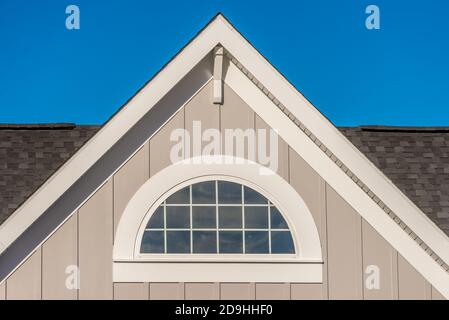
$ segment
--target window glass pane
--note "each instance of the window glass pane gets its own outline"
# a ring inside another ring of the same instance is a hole
[[[216,198],[215,185],[215,181],[206,181],[208,182],[203,182],[192,185],[192,203],[197,204],[214,204],[216,203],[215,196]]]
[[[243,254],[288,254],[295,253],[294,243],[286,221],[278,209],[267,199],[251,188],[227,181],[205,181],[186,187],[172,195],[153,213],[147,224],[143,235],[140,249],[142,253],[195,253],[200,254],[217,253],[217,241],[218,243],[218,253]],[[242,189],[244,199],[242,204]],[[217,239],[217,224],[219,231]],[[163,228],[167,228],[164,234]]]
[[[169,197],[167,198],[166,203],[169,204],[189,204],[190,202],[190,187],[186,187],[178,191]]]
[[[190,253],[190,232],[188,231],[167,231],[167,253]]]
[[[235,228],[242,228],[242,207],[237,207],[231,206],[229,207],[219,207],[219,228],[228,228],[226,229]]]
[[[193,253],[215,253],[217,252],[217,248],[216,237],[217,236],[216,231],[194,231],[193,234]]]
[[[274,254],[290,253],[294,253],[294,248],[293,241],[291,235],[289,231],[272,231],[271,234],[271,252]]]
[[[288,226],[282,215],[278,210],[277,208],[273,207],[271,207],[271,229],[288,229]]]
[[[245,204],[268,204],[268,200],[258,192],[248,187],[244,187],[244,200]]]
[[[144,233],[141,245],[141,249],[140,252],[143,253],[164,253],[164,232],[162,231],[146,231]]]
[[[241,204],[242,202],[242,186],[238,184],[230,182],[224,181],[218,181],[218,202],[221,204]]]
[[[243,251],[243,235],[242,231],[220,231],[219,234],[219,252],[222,253],[242,253]]]
[[[254,254],[258,254],[269,253],[269,246],[268,231],[245,231],[245,253]]]
[[[160,228],[160,229],[164,228],[164,210],[162,206],[158,207],[151,217],[146,227],[147,228]]]
[[[245,206],[245,211],[244,215],[245,219],[245,228],[254,229],[267,229],[268,227],[268,207],[257,207]]]
[[[167,206],[166,209],[167,228],[190,228],[190,207],[188,206]]]
[[[192,209],[192,222],[193,228],[212,228],[216,229],[216,207],[202,206],[193,206]]]

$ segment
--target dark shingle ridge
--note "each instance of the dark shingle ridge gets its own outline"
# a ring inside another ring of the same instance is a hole
[[[449,127],[443,126],[428,126],[430,127],[424,126],[393,126],[371,125],[363,125],[355,127],[339,127],[342,129],[360,129],[361,131],[374,132],[391,132],[412,133],[449,133]]]
[[[99,126],[93,125],[77,125],[73,123],[48,123],[26,124],[14,124],[0,123],[0,130],[72,130],[78,127],[93,127],[91,128],[97,127]]]

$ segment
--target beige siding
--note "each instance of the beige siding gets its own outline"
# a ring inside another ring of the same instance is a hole
[[[112,241],[113,228],[112,217],[112,182],[108,181],[105,185],[92,196],[79,210],[79,254],[80,282],[79,299],[112,299]]]
[[[114,175],[114,181],[113,185],[114,193],[114,231],[117,228],[119,221],[126,206],[130,199],[144,182],[148,180],[149,176],[149,144],[145,143],[143,147]]]
[[[431,299],[431,286],[399,253],[398,257],[399,283],[399,300],[422,300]]]
[[[321,287],[322,292],[321,296],[326,299],[328,298],[328,283],[327,278],[328,274],[327,249],[327,235],[326,202],[326,184],[322,178],[293,150],[290,147],[289,152],[289,169],[290,184],[298,193],[302,198],[311,212],[318,230],[320,237],[323,258],[324,262],[323,269],[323,283]]]
[[[304,284],[292,283],[291,286],[291,299],[294,300],[320,300],[327,299],[327,296],[322,284]]]
[[[184,299],[184,283],[150,283],[150,300],[180,300]]]
[[[114,300],[149,300],[149,283],[114,283]]]
[[[350,207],[329,185],[327,188],[327,204],[328,254],[328,275],[329,299],[363,299],[362,278],[361,233],[361,216]]]
[[[231,88],[224,84],[224,89],[225,99],[223,104],[220,108],[221,114],[221,128],[223,129],[230,128],[234,129],[235,128],[245,129],[250,128],[254,128],[255,124],[255,113]]]
[[[220,299],[225,300],[251,300],[255,299],[255,283],[220,283]]]
[[[40,248],[35,252],[7,279],[7,300],[36,300],[41,299],[41,286],[42,282],[41,275],[41,250]]]
[[[256,300],[286,300],[290,299],[290,283],[256,283]]]
[[[75,269],[78,265],[77,234],[78,230],[77,225],[77,217],[72,215],[44,244],[42,250],[42,299],[69,299],[67,300],[77,299],[77,289],[76,280],[78,276]],[[69,287],[65,284],[67,280]]]
[[[0,300],[5,300],[6,298],[6,282],[2,282],[1,284],[0,282]]]
[[[222,131],[223,141],[222,152],[228,155],[241,156],[248,157],[248,151],[245,147],[245,155],[238,155],[237,152],[236,145],[234,142],[234,151],[230,152],[226,150],[224,139],[226,139],[225,129],[239,129],[243,130],[255,128],[255,114],[251,108],[231,89],[226,85],[224,87],[225,99],[223,104],[220,109],[220,126]]]
[[[260,158],[259,154],[263,154],[262,157],[266,156],[270,158],[277,157],[277,173],[287,181],[288,181],[289,177],[289,149],[288,145],[282,138],[278,137],[278,147],[275,154],[271,154],[271,149],[270,130],[273,129],[269,127],[265,121],[263,121],[256,113],[255,118],[255,126],[257,138],[257,148],[256,146],[258,163],[265,165],[264,161]],[[259,130],[263,129],[266,130],[265,139],[265,143],[260,145],[266,145],[265,150],[259,151]],[[271,163],[269,166],[272,169],[274,169]]]
[[[432,285],[431,291],[432,289],[431,294],[431,299],[434,300],[447,300],[443,297],[445,296],[442,296],[440,292],[438,292]]]
[[[174,129],[184,129],[184,109],[182,109],[172,118],[166,123],[163,127],[150,141],[150,176],[152,176],[159,171],[171,164],[170,153],[171,148],[177,143],[175,142],[170,142],[170,136]]]
[[[397,252],[364,220],[362,220],[363,252],[364,287],[364,299],[398,299],[397,270]],[[373,286],[371,281],[376,275],[372,273],[376,271],[377,267],[379,270],[379,287]],[[372,285],[367,285],[367,281]]]
[[[326,234],[326,226],[325,197],[325,184],[323,179],[298,155],[294,150],[290,149],[289,157],[290,159],[290,183],[302,198],[311,212],[313,216],[321,238],[325,238]],[[326,243],[323,239],[322,243]]]
[[[201,141],[201,144],[194,148],[194,142],[195,144],[199,141],[194,141],[194,136],[198,135],[193,129],[194,122],[200,122],[201,126],[200,138],[205,129],[220,129],[220,106],[212,103],[212,97],[211,93],[212,87],[212,81],[206,87],[195,96],[185,107],[185,128],[190,136],[190,156],[198,156],[203,153],[203,149],[211,142],[207,141]]]
[[[218,283],[185,283],[185,300],[215,300],[219,299],[219,295],[220,289]]]

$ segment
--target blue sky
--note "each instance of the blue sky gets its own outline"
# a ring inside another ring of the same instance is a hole
[[[382,124],[387,125],[449,125],[449,0],[414,1],[410,0],[343,0],[339,1],[305,0],[286,1],[186,0],[179,1],[107,0],[0,0],[0,123],[74,122],[81,124],[102,124],[156,72],[219,11],[224,13],[237,29],[325,115],[336,125]],[[365,8],[370,4],[378,5],[381,13],[381,30],[367,30],[365,26]],[[81,12],[81,29],[70,31],[65,28],[65,8],[71,4],[77,5]]]

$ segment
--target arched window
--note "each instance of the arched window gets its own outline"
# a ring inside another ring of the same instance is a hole
[[[286,221],[276,206],[260,193],[247,186],[229,181],[213,180],[192,184],[172,194],[157,207],[151,214],[144,231],[140,248],[140,254],[286,254],[295,254],[295,249],[293,239]]]
[[[173,164],[151,177],[135,194],[126,206],[118,225],[114,241],[113,258],[113,282],[287,282],[318,283],[322,281],[322,259],[319,235],[312,214],[298,193],[280,176],[257,163],[225,156],[213,156],[206,159],[191,159]]]

